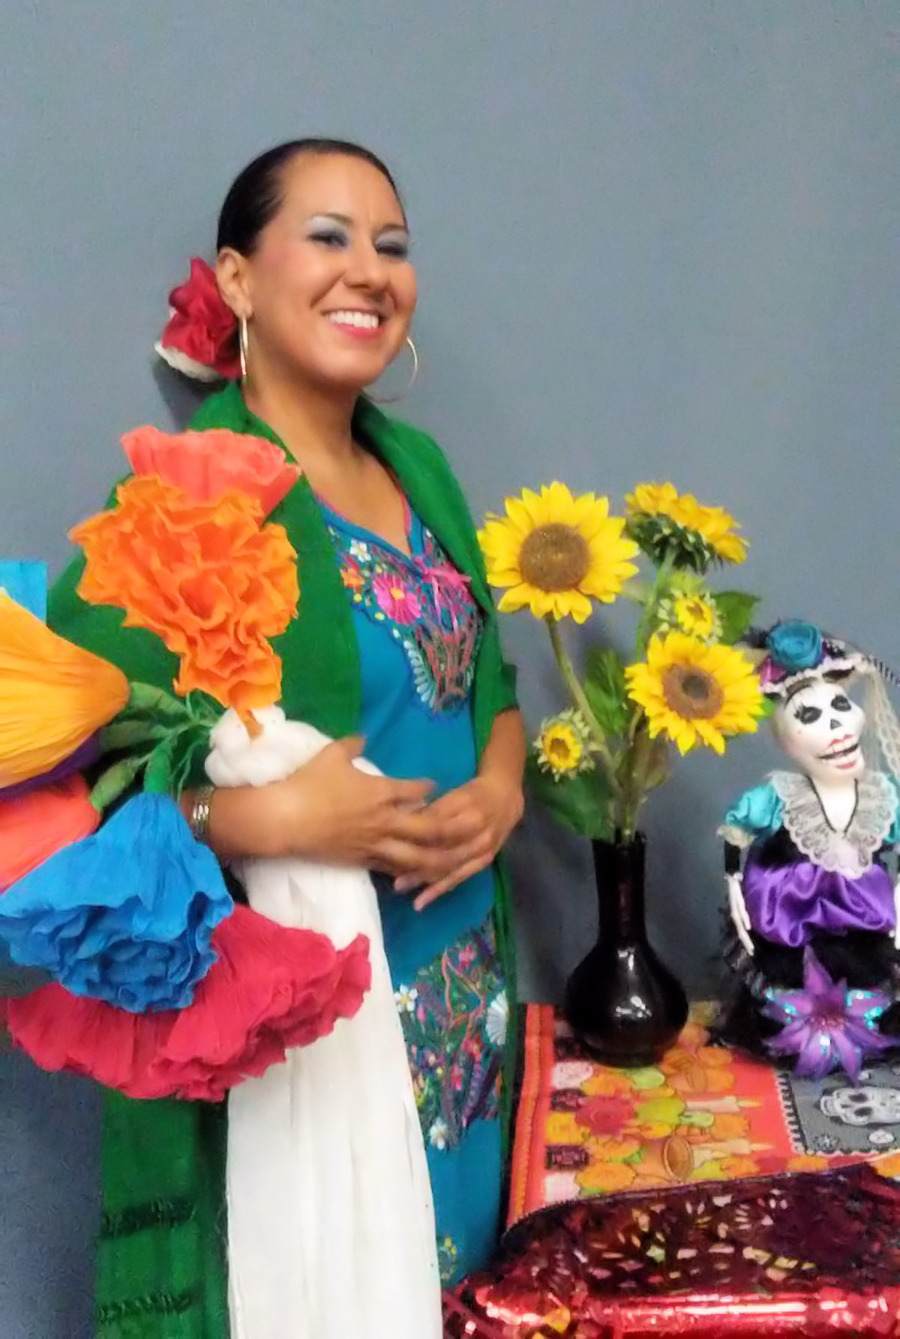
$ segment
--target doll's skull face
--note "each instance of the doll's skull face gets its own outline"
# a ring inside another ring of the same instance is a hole
[[[841,1087],[820,1099],[820,1106],[824,1114],[847,1125],[860,1127],[871,1125],[894,1124],[900,1122],[900,1091],[889,1088],[882,1089],[869,1087]]]
[[[811,682],[798,690],[787,700],[779,703],[774,718],[775,733],[784,752],[815,780],[832,781],[840,777],[855,777],[861,774],[865,766],[860,744],[865,718],[863,710],[849,699],[841,685],[818,680]]]

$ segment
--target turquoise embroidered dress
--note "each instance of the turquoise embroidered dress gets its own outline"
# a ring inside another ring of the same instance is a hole
[[[423,914],[413,910],[413,895],[394,893],[389,880],[378,880],[386,950],[407,1047],[433,1187],[442,1275],[447,1282],[485,1262],[498,1229],[501,1157],[499,1087],[507,1007],[492,925],[493,873],[487,868],[441,898]],[[482,620],[467,583],[417,516],[408,511],[408,555],[321,505],[335,550],[342,580],[353,610],[362,671],[361,731],[366,737],[365,754],[392,778],[427,778],[435,782],[435,797],[468,782],[477,772],[470,695]]]

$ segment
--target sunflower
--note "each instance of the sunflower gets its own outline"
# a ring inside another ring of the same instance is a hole
[[[763,707],[763,697],[754,667],[737,649],[721,644],[707,645],[698,639],[674,631],[664,636],[654,635],[649,642],[646,661],[626,668],[629,695],[646,713],[650,737],[665,733],[684,754],[701,742],[722,754],[725,749],[725,737],[755,732]]]
[[[543,722],[534,744],[538,764],[542,771],[551,773],[555,781],[593,769],[593,761],[590,756],[590,734],[586,721],[575,708],[570,708]]]
[[[536,617],[571,615],[579,624],[585,621],[592,611],[591,598],[611,604],[627,578],[638,570],[629,560],[638,553],[638,545],[623,536],[625,521],[608,515],[608,499],[589,493],[575,498],[566,486],[556,481],[537,493],[525,488],[520,497],[505,500],[506,518],[490,514],[478,536],[485,556],[489,582],[497,587],[508,587],[498,604],[501,611],[512,612],[526,607]]]
[[[661,484],[647,483],[638,485],[626,499],[628,518],[628,533],[634,537],[641,549],[657,563],[669,558],[675,565],[703,573],[713,561],[737,563],[745,561],[747,542],[736,533],[737,526],[733,517],[722,508],[702,505],[692,494],[679,494],[671,482]]]
[[[667,594],[659,603],[657,617],[660,631],[680,631],[706,642],[717,641],[721,635],[722,629],[721,619],[715,600],[701,578],[684,572],[678,572],[672,577]]]

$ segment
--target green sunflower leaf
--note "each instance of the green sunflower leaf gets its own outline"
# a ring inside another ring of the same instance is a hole
[[[759,602],[759,597],[739,591],[714,592],[712,598],[718,611],[722,626],[721,641],[730,645],[739,640],[747,631],[751,624],[754,612]]]
[[[605,735],[614,738],[622,736],[628,728],[629,710],[624,667],[621,658],[613,648],[594,648],[588,654],[583,685],[588,702]]]
[[[611,839],[612,827],[609,816],[609,789],[605,776],[597,769],[555,781],[552,774],[541,769],[534,754],[530,754],[526,766],[526,784],[531,793],[546,806],[557,820],[579,835],[592,838]]]

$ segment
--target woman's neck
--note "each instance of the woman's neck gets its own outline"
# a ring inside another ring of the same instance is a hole
[[[296,381],[268,375],[261,381],[253,377],[251,367],[251,376],[243,385],[243,395],[247,408],[269,426],[278,436],[302,470],[313,473],[349,461],[357,451],[352,434],[352,419],[358,393],[326,391],[319,387],[299,386]]]

